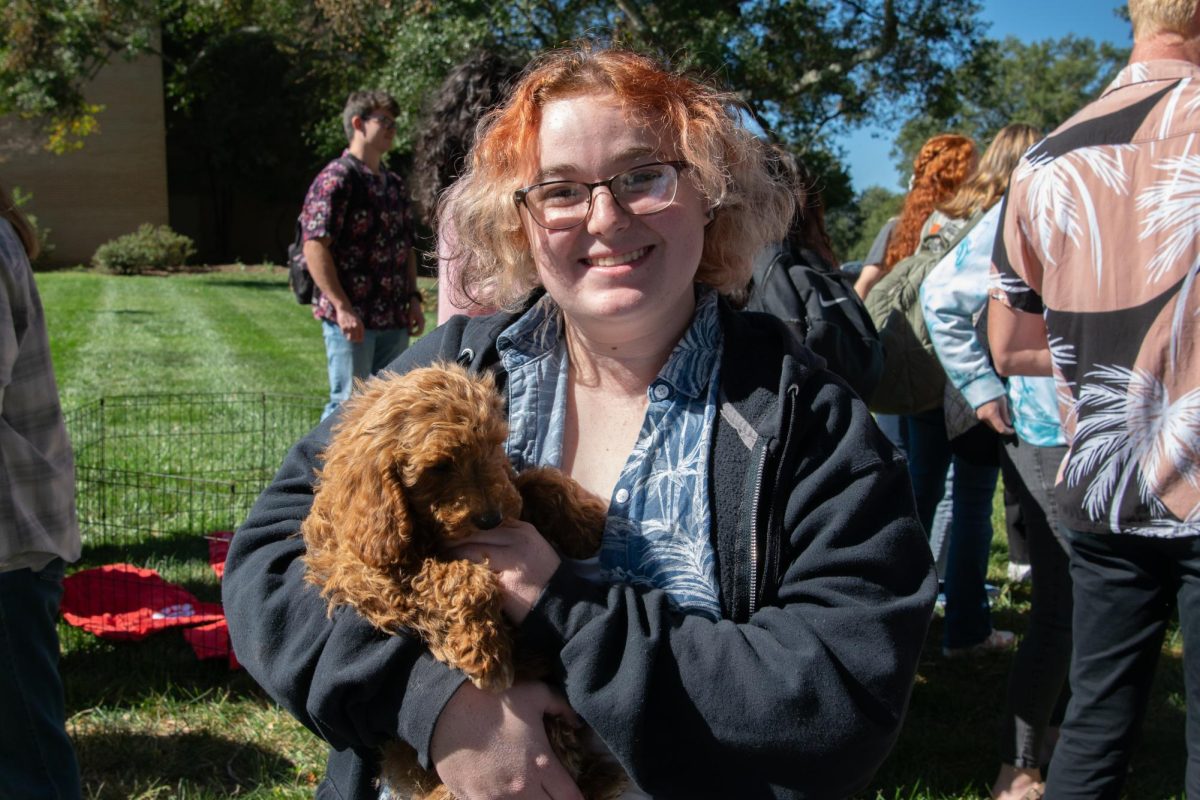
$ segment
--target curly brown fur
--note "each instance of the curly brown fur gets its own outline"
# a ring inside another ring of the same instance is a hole
[[[308,580],[319,587],[331,613],[338,605],[350,605],[381,631],[411,631],[423,638],[436,658],[463,671],[477,687],[495,691],[510,687],[515,677],[511,635],[501,614],[498,579],[486,566],[445,558],[445,545],[519,517],[529,522],[567,558],[592,557],[600,545],[606,511],[604,504],[558,470],[537,467],[516,475],[503,448],[508,431],[503,405],[490,375],[474,375],[455,365],[436,365],[400,375],[389,374],[367,380],[345,404],[318,473],[312,509],[302,527]],[[584,756],[574,730],[552,719],[547,727],[564,763],[591,800],[619,795],[620,776]],[[384,781],[414,791],[414,797],[450,798],[435,774],[420,769],[410,748],[398,743],[385,748]]]

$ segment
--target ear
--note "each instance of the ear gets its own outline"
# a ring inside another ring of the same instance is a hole
[[[399,479],[399,466],[393,462],[391,453],[371,453],[364,469],[353,470],[348,478],[353,487],[344,518],[343,539],[365,565],[377,570],[393,570],[406,559],[412,540],[411,517],[404,487]]]

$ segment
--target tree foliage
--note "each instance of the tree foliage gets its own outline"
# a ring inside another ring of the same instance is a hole
[[[766,126],[801,151],[828,146],[832,136],[866,119],[895,119],[908,107],[921,107],[932,99],[958,59],[976,44],[977,0],[530,0],[496,3],[473,0],[211,0],[10,0],[0,19],[0,113],[15,112],[61,126],[87,115],[82,88],[110,58],[158,49],[160,29],[170,100],[183,108],[214,90],[205,81],[204,62],[226,37],[254,34],[269,48],[291,60],[294,74],[311,90],[309,112],[326,120],[351,88],[375,83],[394,92],[411,113],[404,121],[409,131],[424,94],[471,48],[489,44],[527,55],[581,36],[598,36],[657,51],[720,79],[737,90]]]
[[[967,61],[957,67],[942,88],[942,94],[922,113],[903,124],[892,151],[903,174],[910,172],[912,160],[922,143],[931,136],[946,131],[965,133],[984,145],[1004,125],[1022,121],[1048,133],[1103,91],[1128,59],[1129,49],[1068,35],[1062,39],[1023,43],[1011,36],[1001,41],[985,40]]]

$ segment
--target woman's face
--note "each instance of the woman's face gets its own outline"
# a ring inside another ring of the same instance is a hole
[[[675,200],[663,211],[637,217],[617,206],[608,187],[596,187],[588,219],[568,230],[548,230],[537,225],[523,209],[522,217],[540,280],[572,324],[584,326],[592,322],[620,323],[629,327],[607,330],[612,334],[638,334],[645,330],[684,329],[694,310],[693,282],[702,253],[709,208],[685,170],[681,170]],[[611,95],[569,97],[545,104],[539,134],[539,171],[528,183],[563,180],[593,183],[649,162],[678,160],[679,155],[665,125],[658,131],[632,122]]]

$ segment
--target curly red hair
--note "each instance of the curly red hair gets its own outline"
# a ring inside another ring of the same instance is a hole
[[[889,270],[897,262],[915,253],[920,242],[920,232],[926,220],[935,207],[952,197],[962,182],[973,172],[976,162],[976,146],[971,138],[956,134],[939,134],[925,142],[913,163],[913,185],[905,199],[900,217],[889,239],[883,266]]]

